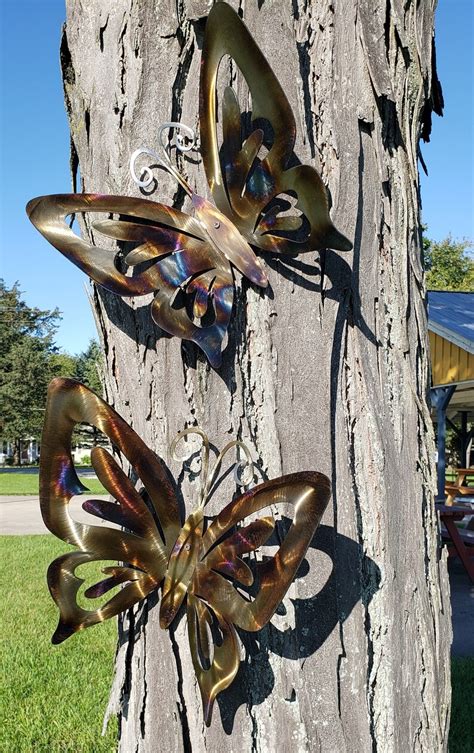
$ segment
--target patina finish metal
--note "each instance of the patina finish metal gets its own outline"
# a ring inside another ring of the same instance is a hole
[[[262,250],[287,254],[297,254],[327,247],[348,252],[353,246],[334,226],[329,217],[327,193],[321,178],[313,167],[299,164],[290,167],[296,136],[296,124],[288,99],[266,59],[236,12],[224,2],[216,2],[207,20],[202,57],[200,87],[200,123],[201,153],[211,191],[218,208],[231,219],[248,242]],[[226,87],[220,104],[218,97],[217,81],[220,62],[225,55],[230,56],[242,74],[250,92],[252,128],[249,133],[243,133],[244,114],[232,87]],[[302,218],[281,213],[284,195],[291,193],[297,197],[297,207],[301,210]],[[222,143],[218,142],[217,119],[222,121]],[[259,159],[262,144],[268,149],[268,154]],[[302,234],[303,218],[307,219],[308,231]],[[272,134],[266,138],[264,128]]]
[[[300,472],[262,483],[242,493],[211,520],[203,513],[226,453],[235,446],[245,454],[244,470],[250,471],[246,484],[254,477],[249,451],[239,441],[230,442],[219,455],[213,470],[209,473],[209,444],[204,432],[194,427],[179,434],[176,442],[189,433],[197,433],[203,441],[202,492],[198,507],[182,522],[173,483],[163,463],[109,405],[82,384],[69,379],[56,379],[50,384],[41,449],[40,482],[41,513],[49,531],[78,549],[59,557],[49,566],[47,578],[50,591],[61,613],[52,641],[59,644],[75,632],[108,619],[136,604],[153,590],[161,589],[160,624],[165,629],[173,622],[186,599],[190,650],[202,697],[205,723],[209,726],[216,695],[230,685],[239,668],[240,646],[235,627],[258,632],[271,618],[293,579],[330,498],[330,485],[326,476],[315,472]],[[90,459],[99,479],[114,501],[86,500],[82,508],[101,519],[102,526],[81,523],[71,517],[68,506],[73,495],[87,491],[78,479],[71,456],[71,439],[75,424],[85,421],[100,430],[127,459],[139,479],[144,491],[138,491],[106,448],[94,447]],[[278,505],[293,509],[291,526],[281,540],[275,541],[277,552],[259,562],[254,553],[270,539],[276,524],[272,514],[254,519],[257,512]],[[83,579],[76,574],[77,567],[104,560],[109,563],[102,570],[106,577],[85,590],[86,599],[102,598],[101,605],[86,609],[77,602]],[[107,527],[104,522],[117,524],[120,528]],[[241,590],[250,589],[248,596],[242,596]]]
[[[235,268],[262,289],[268,285],[267,275],[253,248],[265,252],[295,254],[329,247],[343,251],[351,250],[351,243],[336,230],[329,217],[326,189],[314,167],[294,164],[295,120],[288,101],[271,68],[238,15],[224,1],[215,3],[207,21],[202,59],[199,104],[202,160],[216,206],[197,194],[172,163],[163,137],[166,129],[174,129],[176,147],[185,153],[195,146],[193,129],[176,123],[165,123],[159,130],[162,156],[147,148],[136,149],[131,159],[131,175],[141,188],[152,183],[151,169],[144,167],[144,181],[137,176],[135,165],[137,158],[146,154],[171,173],[191,198],[195,217],[146,199],[88,194],[57,195],[35,198],[27,206],[28,217],[49,242],[101,286],[123,297],[156,294],[150,311],[155,322],[168,333],[194,342],[203,350],[214,369],[221,365],[221,353],[233,305]],[[230,55],[246,80],[252,99],[251,132],[244,135],[242,125],[244,117],[234,90],[227,86],[220,103],[216,92],[219,66],[224,55]],[[66,222],[67,216],[78,212],[115,214],[117,218],[91,223],[96,232],[120,242],[138,243],[138,247],[126,254],[79,239]],[[296,197],[296,206],[289,211],[288,196]],[[217,118],[222,122],[222,139],[218,139]],[[273,132],[270,141],[263,128]]]
[[[201,222],[191,216],[170,207],[144,199],[90,194],[66,194],[42,197],[31,200],[27,206],[28,217],[49,242],[96,282],[119,296],[138,296],[155,293],[151,308],[152,317],[161,328],[170,334],[195,342],[205,353],[211,365],[216,368],[220,365],[222,344],[226,333],[232,309],[234,292],[234,279],[231,266],[225,254],[219,252],[215,243],[207,234]],[[76,235],[65,220],[67,216],[79,212],[126,215],[128,219],[104,219],[92,224],[93,228],[103,235],[118,241],[133,242],[139,244],[121,259],[116,251],[89,243]],[[223,215],[220,230],[223,245],[227,244],[229,221]],[[119,262],[135,270],[132,276],[119,270]],[[243,238],[238,234],[239,242],[230,256],[238,257]],[[256,267],[260,275],[260,264],[248,245],[249,252],[255,257]],[[178,291],[185,293],[183,301],[177,297]],[[202,321],[208,313],[211,319],[207,322]]]

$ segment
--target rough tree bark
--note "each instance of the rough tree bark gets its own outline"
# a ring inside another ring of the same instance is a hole
[[[225,751],[445,751],[450,703],[449,648],[451,633],[446,561],[439,559],[433,496],[432,429],[426,399],[429,377],[426,318],[421,257],[417,158],[420,133],[428,137],[432,110],[440,105],[433,55],[433,0],[335,0],[240,0],[239,10],[288,94],[299,128],[298,157],[317,166],[332,195],[332,216],[338,228],[354,241],[354,254],[310,254],[290,264],[268,262],[273,297],[239,281],[234,318],[222,369],[216,374],[193,345],[166,337],[152,323],[144,300],[124,301],[95,288],[92,300],[107,358],[107,398],[153,449],[164,457],[175,432],[197,421],[220,448],[231,436],[246,439],[267,476],[313,468],[333,478],[333,503],[308,555],[309,571],[294,584],[285,602],[286,614],[277,615],[258,640],[245,638],[245,656],[233,688],[223,694],[211,729],[203,729],[200,704],[186,641],[185,619],[171,635],[159,630],[157,609],[150,602],[123,620],[111,708],[119,713],[121,751]],[[71,167],[80,191],[140,195],[127,170],[130,153],[140,145],[155,145],[158,124],[174,119],[197,127],[200,50],[210,0],[70,0],[61,51],[66,101],[71,127]],[[152,198],[181,205],[182,196],[164,173]],[[202,166],[186,165],[187,173],[202,194],[206,189]]]

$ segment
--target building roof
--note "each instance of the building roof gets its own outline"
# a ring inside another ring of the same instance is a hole
[[[474,292],[428,291],[428,329],[469,353],[474,354]]]

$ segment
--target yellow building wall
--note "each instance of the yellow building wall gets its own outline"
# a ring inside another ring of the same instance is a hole
[[[464,381],[474,380],[474,356],[440,336],[430,331],[429,335],[431,355],[433,387],[434,386]]]

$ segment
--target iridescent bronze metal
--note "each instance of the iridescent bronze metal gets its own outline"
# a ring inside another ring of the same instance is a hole
[[[155,292],[151,310],[153,319],[162,329],[171,334],[195,342],[205,353],[212,366],[216,368],[221,364],[221,351],[232,309],[234,289],[234,279],[231,266],[225,255],[219,252],[214,241],[209,237],[198,220],[170,207],[144,199],[90,194],[65,194],[40,197],[27,203],[27,212],[31,221],[48,241],[97,283],[119,296],[139,296]],[[137,270],[133,276],[128,276],[118,269],[117,251],[89,243],[76,235],[66,221],[67,216],[79,212],[125,215],[131,220],[115,220],[105,219],[93,224],[95,230],[115,240],[137,242],[141,244],[125,256],[124,263],[131,267],[156,260],[144,271]],[[210,309],[212,314],[210,323],[202,324],[189,314],[184,302],[179,306],[175,296],[179,290],[194,297],[194,316],[201,320]],[[222,232],[224,246],[228,233],[224,223],[227,219],[223,217]],[[227,244],[235,248],[238,256],[240,245],[231,242]],[[239,233],[239,243],[244,242]],[[154,224],[144,224],[145,220]]]
[[[343,251],[350,251],[353,245],[334,226],[329,217],[326,188],[316,170],[308,165],[288,166],[295,144],[296,124],[288,99],[267,61],[237,13],[224,2],[216,2],[207,19],[202,56],[200,86],[200,126],[201,152],[209,184],[217,207],[230,218],[249,243],[263,250],[288,254],[297,254],[327,247]],[[251,94],[252,124],[261,119],[272,127],[272,142],[267,155],[259,160],[259,153],[264,140],[264,130],[255,126],[243,141],[241,133],[243,117],[235,92],[230,86],[225,89],[222,104],[217,101],[217,81],[219,65],[224,55],[230,56],[242,73]],[[308,233],[302,239],[297,234],[302,222],[299,218],[281,214],[272,202],[290,191],[297,195],[298,206],[309,225]],[[218,104],[220,108],[219,118],[222,122],[223,141],[219,144],[217,129]]]
[[[48,585],[61,615],[52,643],[60,643],[75,632],[110,618],[136,604],[153,590],[161,587],[160,624],[167,629],[186,598],[191,656],[202,696],[205,724],[211,723],[213,703],[218,693],[230,685],[239,668],[240,646],[235,627],[258,632],[271,618],[294,578],[329,500],[331,487],[326,476],[312,472],[296,473],[257,485],[226,506],[206,527],[204,509],[217,477],[224,454],[234,446],[244,451],[253,478],[253,468],[248,451],[240,442],[230,442],[218,457],[213,470],[209,473],[209,442],[199,428],[187,429],[176,438],[195,432],[203,441],[203,487],[199,505],[182,525],[175,493],[163,463],[111,407],[87,388],[73,380],[59,378],[50,383],[41,449],[40,476],[40,498],[42,517],[50,531],[79,550],[60,556],[48,568]],[[77,422],[87,422],[101,430],[130,463],[147,493],[148,504],[106,449],[94,447],[90,458],[98,477],[115,501],[88,500],[82,504],[85,510],[105,521],[120,525],[126,530],[80,523],[68,513],[71,496],[86,491],[78,479],[71,456],[71,437]],[[268,541],[276,525],[272,516],[261,517],[241,526],[245,518],[273,505],[295,506],[292,523],[275,554],[258,562],[248,556]],[[104,579],[86,589],[83,596],[94,600],[121,586],[102,606],[88,610],[78,604],[77,596],[84,579],[75,575],[78,566],[105,560],[112,563],[103,568]],[[237,588],[253,586],[252,595],[245,599]]]
[[[217,208],[194,192],[187,181],[172,164],[166,150],[162,157],[145,148],[136,150],[131,159],[132,176],[139,186],[148,186],[152,180],[150,168],[145,167],[146,180],[139,180],[135,170],[136,158],[146,153],[172,174],[192,199],[195,218],[164,205],[137,198],[86,194],[46,196],[33,199],[27,206],[28,216],[37,229],[62,253],[100,285],[120,296],[137,296],[155,293],[151,311],[154,321],[168,333],[195,342],[204,352],[214,369],[220,366],[222,347],[232,310],[234,289],[233,267],[262,288],[269,282],[261,264],[250,245],[265,251],[294,254],[330,247],[344,251],[351,250],[351,243],[335,229],[329,217],[326,189],[314,168],[304,165],[288,168],[295,141],[296,129],[294,117],[286,96],[266,60],[237,14],[224,2],[217,2],[209,14],[205,33],[200,84],[200,122],[202,159]],[[256,127],[242,143],[241,112],[235,93],[228,87],[225,91],[221,108],[223,143],[218,144],[216,83],[220,61],[227,54],[233,58],[243,74],[251,92],[253,122],[262,117],[273,128],[273,143],[266,157],[258,157],[264,142],[264,131]],[[101,212],[119,215],[127,219],[105,220],[93,223],[94,230],[117,241],[139,242],[139,247],[120,260],[133,268],[143,262],[154,262],[144,271],[135,268],[133,277],[120,272],[118,253],[78,238],[67,224],[66,217],[77,212]],[[168,122],[159,129],[159,139],[164,147],[163,132],[170,127],[184,131],[176,136],[178,149],[185,152],[194,147],[194,134],[188,127]],[[290,192],[297,196],[297,206],[309,227],[305,235],[302,217],[285,214],[277,197]],[[179,301],[179,290],[192,300]],[[184,137],[190,139],[191,146],[184,146]]]

